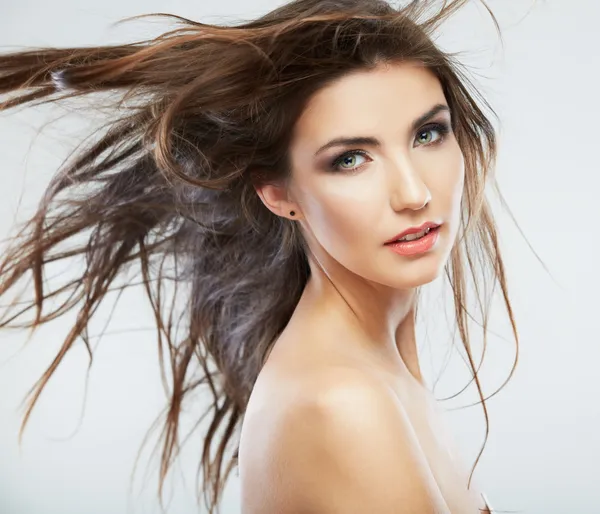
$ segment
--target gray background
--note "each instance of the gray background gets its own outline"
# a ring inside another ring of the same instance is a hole
[[[496,509],[530,513],[599,513],[600,408],[598,378],[598,321],[600,185],[598,163],[600,111],[598,107],[599,53],[596,38],[600,6],[595,0],[489,1],[502,26],[505,45],[501,48],[489,18],[476,1],[445,25],[440,42],[446,49],[464,51],[464,61],[472,67],[477,83],[500,116],[500,152],[497,170],[501,188],[521,228],[552,274],[547,275],[506,213],[497,211],[514,307],[521,338],[520,362],[512,382],[489,403],[492,434],[475,475]],[[146,448],[130,497],[127,490],[135,456],[149,426],[164,405],[150,310],[137,287],[123,299],[96,353],[83,410],[88,358],[81,343],[73,349],[43,394],[19,450],[17,436],[23,395],[56,353],[73,317],[58,320],[39,331],[25,347],[25,332],[2,332],[0,348],[0,514],[119,514],[127,512],[159,513],[156,497],[156,457],[145,475],[150,446]],[[0,0],[0,45],[4,51],[19,45],[56,46],[116,43],[158,34],[163,27],[157,20],[110,27],[122,17],[151,12],[168,12],[215,22],[254,17],[280,4],[273,0],[221,0],[215,8],[208,3],[177,0],[106,0],[100,2],[23,0],[16,2]],[[92,114],[69,114],[37,134],[44,123],[63,111],[41,108],[0,115],[0,233],[5,238],[14,222],[30,212],[51,174],[83,133],[99,119]],[[504,380],[515,350],[501,305],[496,301],[492,318],[493,330],[483,371],[488,393]],[[195,513],[194,480],[201,439],[192,437],[167,486],[169,512]],[[433,381],[442,367],[450,339],[437,309],[427,310],[420,324],[424,370]],[[483,418],[479,407],[449,411],[450,418],[468,463],[472,463],[483,440]],[[456,392],[468,379],[459,357],[452,357],[439,384],[439,397]],[[239,512],[239,479],[232,477],[222,509],[226,514]],[[474,396],[471,388],[463,396],[443,404],[452,408],[470,403]],[[184,427],[189,427],[201,410],[200,402],[183,415]],[[91,333],[100,333],[103,324],[97,321]],[[482,339],[474,332],[476,348]],[[438,282],[429,289],[435,295]]]

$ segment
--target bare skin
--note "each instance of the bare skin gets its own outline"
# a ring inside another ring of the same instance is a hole
[[[329,392],[330,383],[348,384],[348,376],[359,378],[351,386],[370,388],[374,382],[360,380],[361,375],[384,382],[395,394],[406,416],[408,427],[416,436],[413,448],[423,459],[434,480],[429,494],[433,497],[439,494],[443,501],[436,511],[419,507],[419,512],[440,512],[456,514],[477,513],[489,514],[475,481],[467,491],[468,469],[460,458],[439,406],[418,375],[413,375],[402,360],[383,361],[381,356],[364,350],[368,342],[356,340],[356,335],[347,324],[331,322],[331,316],[304,311],[303,302],[269,355],[253,391],[244,420],[240,450],[240,475],[242,479],[243,514],[300,514],[309,510],[289,508],[294,493],[272,478],[273,468],[292,471],[290,467],[296,458],[292,452],[278,456],[272,447],[273,441],[264,440],[266,427],[279,425],[286,412]],[[305,471],[326,484],[328,480],[321,466],[316,465]],[[355,512],[346,507],[339,510],[322,508],[315,510],[315,514],[351,514]],[[414,512],[409,506],[405,511],[399,503],[393,510],[383,512],[392,514]],[[282,438],[283,434],[273,431],[270,439]],[[381,474],[388,474],[389,467],[382,465]],[[354,412],[358,420],[364,415],[359,411]],[[303,417],[303,421],[311,424],[309,415]],[[288,484],[288,488],[301,487],[297,484]],[[410,475],[412,470],[407,468],[406,473]],[[290,443],[291,447],[303,445]],[[375,386],[372,391],[381,391]]]
[[[457,236],[464,178],[464,159],[454,135],[433,128],[433,123],[450,125],[451,114],[438,79],[418,64],[402,63],[351,74],[315,94],[297,124],[290,150],[294,174],[287,188],[271,185],[256,191],[265,205],[275,214],[290,218],[292,209],[310,246],[311,277],[291,320],[275,344],[256,383],[244,420],[240,450],[240,469],[244,514],[335,514],[360,512],[358,505],[378,505],[380,514],[412,512],[486,513],[484,503],[474,483],[467,491],[468,471],[458,457],[438,406],[423,381],[418,360],[414,322],[415,289],[435,279],[443,271]],[[383,243],[407,227],[420,225],[427,220],[440,223],[438,242],[428,253],[409,257],[394,254]],[[349,476],[354,465],[349,447],[373,447],[372,455],[356,455],[357,462],[370,461],[372,490],[348,486],[335,474],[344,468]],[[308,453],[296,455],[299,447],[310,448],[323,433],[337,434],[331,439],[331,461],[309,460]],[[318,151],[327,141],[342,136],[368,136],[377,138],[381,144],[345,145]],[[363,429],[372,433],[372,440],[354,439],[347,427],[360,426],[374,417],[382,422]],[[398,479],[390,486],[374,493],[392,474],[395,465]],[[395,447],[388,452],[376,445],[387,439]],[[330,165],[343,153],[347,157],[333,172]],[[341,398],[348,398],[351,406],[340,415]],[[303,503],[317,500],[322,492],[324,503]],[[303,486],[285,481],[295,477]],[[300,498],[298,489],[309,490]],[[426,120],[423,115],[437,108]],[[347,153],[359,149],[365,154]]]

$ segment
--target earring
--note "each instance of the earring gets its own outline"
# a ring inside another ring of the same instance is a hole
[[[290,211],[290,215],[293,216],[295,215],[295,212],[294,211]]]

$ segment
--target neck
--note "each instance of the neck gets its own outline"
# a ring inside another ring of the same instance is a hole
[[[342,278],[324,274],[320,269],[313,269],[301,299],[301,303],[312,306],[311,311],[323,313],[337,325],[343,327],[352,333],[352,340],[356,340],[384,366],[397,370],[406,370],[423,386],[416,345],[415,324],[415,306],[416,290],[396,290],[376,284],[368,284],[363,280],[342,280]]]

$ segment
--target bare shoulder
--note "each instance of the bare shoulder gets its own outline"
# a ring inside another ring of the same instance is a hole
[[[396,514],[406,512],[435,513],[448,511],[422,455],[411,427],[397,398],[386,385],[375,377],[356,369],[344,367],[337,367],[304,375],[286,403],[277,408],[270,419],[268,437],[263,440],[261,446],[262,459],[256,469],[263,487],[261,498],[255,497],[243,514],[255,514],[317,512],[321,514],[345,514],[371,512]]]

